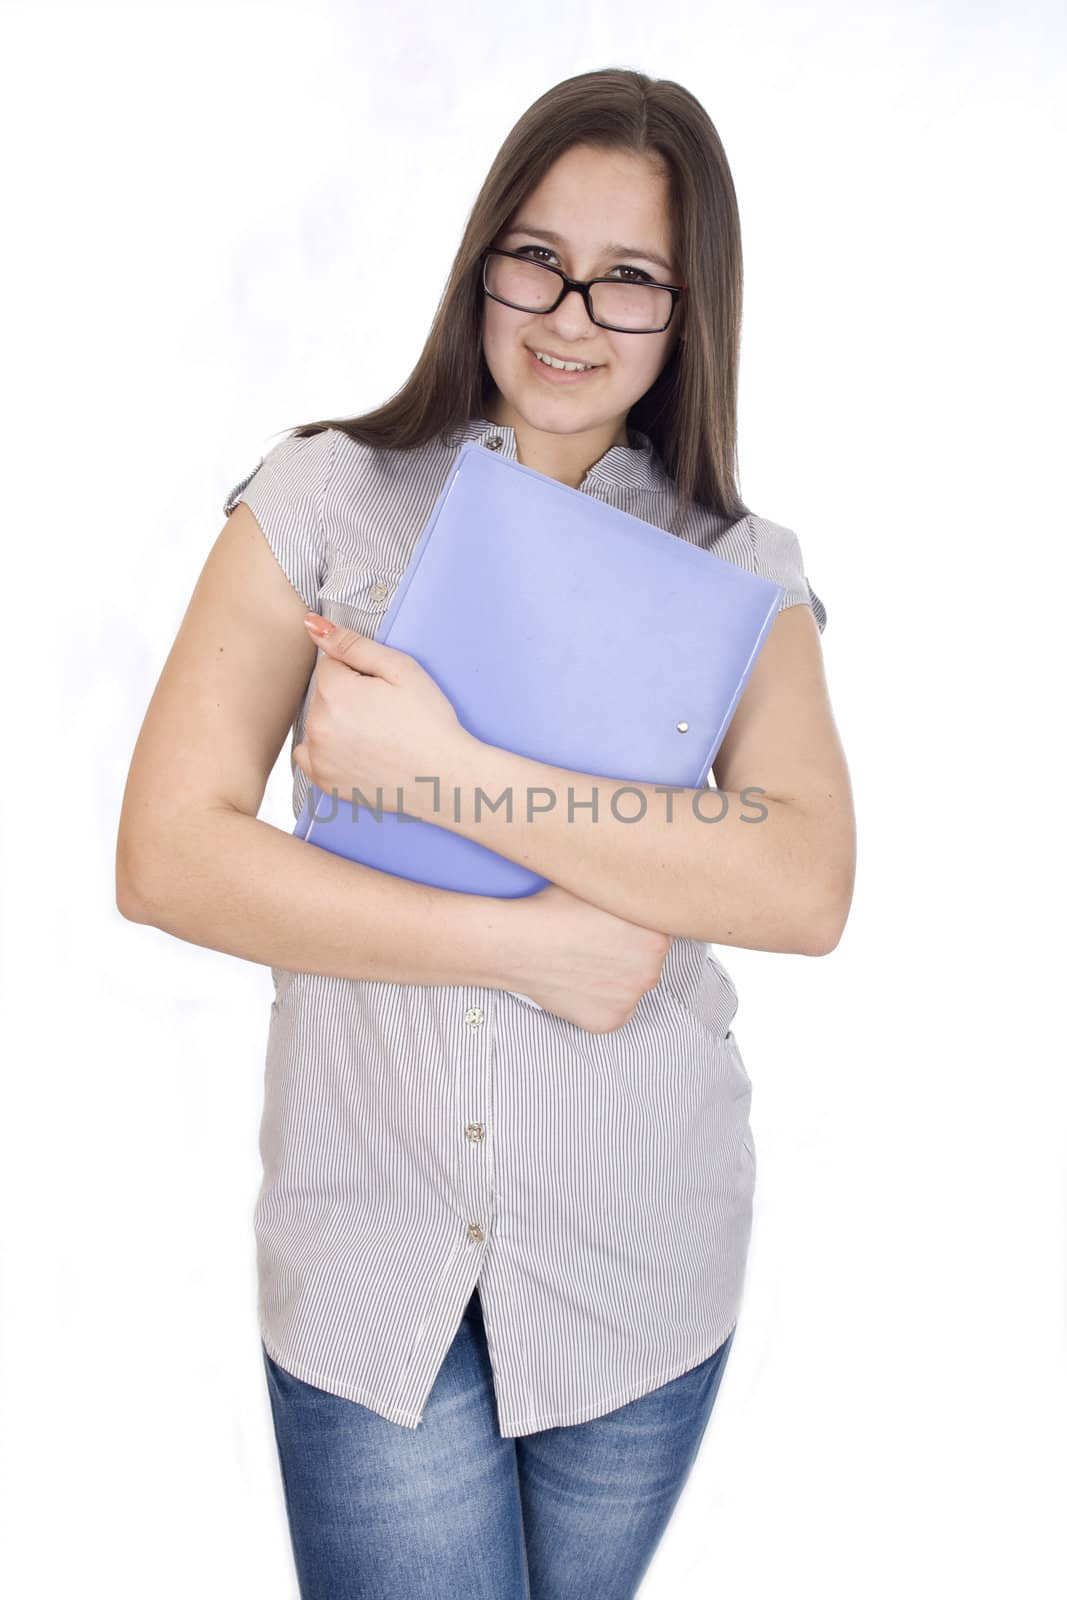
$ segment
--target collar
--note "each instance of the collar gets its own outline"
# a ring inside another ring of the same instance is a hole
[[[662,493],[671,483],[648,435],[631,427],[628,431],[631,443],[627,445],[614,444],[589,468],[579,487],[583,490],[601,485],[612,490],[649,490]],[[474,441],[513,461],[518,459],[514,428],[478,416],[453,431],[449,438],[457,447],[465,442]]]

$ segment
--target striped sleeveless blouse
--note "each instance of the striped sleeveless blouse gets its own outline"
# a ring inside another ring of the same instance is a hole
[[[732,1026],[739,999],[730,977],[710,946],[680,937],[671,944],[657,987],[643,995],[630,1021],[611,1033],[596,1035],[498,988],[415,985],[327,977],[273,968],[260,1139],[262,1180],[254,1211],[260,1333],[269,1355],[293,1376],[415,1429],[469,1300],[478,1290],[492,1366],[499,1432],[504,1438],[591,1419],[632,1401],[705,1360],[738,1321],[750,1235],[756,1163],[749,1118],[752,1088]],[[461,444],[470,440],[517,460],[515,432],[481,417],[421,447],[398,451],[360,444],[338,429],[281,441],[226,496],[224,512],[245,501],[281,567],[309,610],[373,637]],[[751,514],[733,522],[697,506],[679,535],[785,587],[782,605],[809,604],[821,633],[826,611],[804,576],[800,545],[792,530]],[[674,486],[647,436],[630,430],[630,445],[614,445],[589,469],[579,489],[667,528]],[[293,818],[303,809],[309,780],[293,765]],[[314,675],[293,725],[291,745],[301,741]]]

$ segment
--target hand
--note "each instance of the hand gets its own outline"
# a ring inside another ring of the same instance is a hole
[[[448,698],[414,656],[311,615],[307,624],[325,657],[318,662],[315,691],[308,708],[303,741],[293,749],[294,762],[324,794],[336,790],[341,800],[348,799],[354,787],[373,805],[388,811],[404,809],[399,788],[413,795],[416,776],[436,776],[451,769],[458,747],[470,739]],[[309,624],[328,631],[321,637]]]
[[[550,883],[535,894],[511,902],[521,918],[518,944],[508,948],[507,987],[523,993],[551,1012],[591,1033],[615,1032],[632,1018],[644,994],[658,985],[666,956],[675,936],[626,921]]]

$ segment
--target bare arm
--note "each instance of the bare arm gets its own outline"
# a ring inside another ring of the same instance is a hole
[[[437,784],[414,784],[407,809],[417,816],[481,843],[620,917],[691,939],[771,951],[823,954],[837,946],[851,904],[856,856],[855,820],[846,762],[829,701],[816,622],[807,606],[793,604],[776,618],[714,763],[719,793],[680,787],[668,798],[662,785],[621,782],[528,759],[471,737]],[[479,790],[490,800],[483,809],[476,803]]]
[[[205,564],[149,705],[132,757],[119,824],[116,859],[116,900],[121,914],[193,943],[285,970],[405,983],[473,985],[520,989],[534,904],[432,889],[332,855],[257,818],[266,782],[305,692],[317,652],[301,621],[307,609],[276,561],[249,507],[240,502],[229,517]]]

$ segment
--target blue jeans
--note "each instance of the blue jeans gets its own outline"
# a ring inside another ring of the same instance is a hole
[[[511,1438],[498,1435],[490,1364],[479,1298],[475,1290],[416,1429],[402,1428],[356,1402],[332,1395],[288,1374],[262,1349],[301,1600],[632,1600],[664,1531],[698,1451],[718,1390],[735,1330],[707,1360],[650,1393],[594,1420]]]

